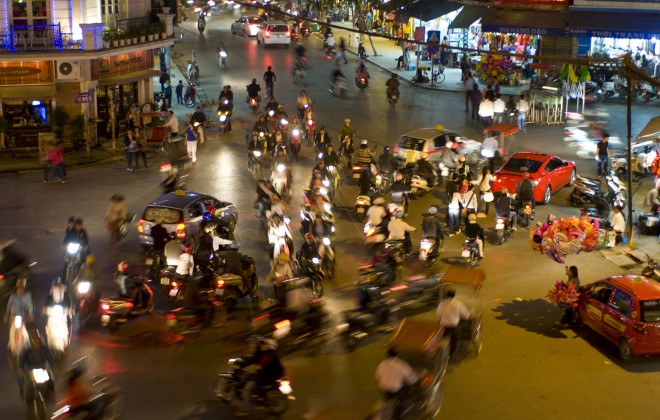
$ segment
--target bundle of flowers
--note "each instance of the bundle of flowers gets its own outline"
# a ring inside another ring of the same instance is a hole
[[[557,281],[552,289],[549,291],[547,296],[549,301],[554,305],[564,309],[573,308],[577,308],[577,302],[579,297],[579,293],[574,283],[561,281]]]
[[[479,76],[482,81],[487,82],[492,78],[502,83],[510,73],[514,64],[511,59],[498,54],[488,54],[482,56],[480,61],[476,65],[476,69]]]

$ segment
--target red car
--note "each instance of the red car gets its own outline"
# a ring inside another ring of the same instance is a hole
[[[552,194],[567,184],[572,184],[576,178],[575,162],[565,161],[555,156],[541,153],[529,152],[519,152],[510,156],[501,168],[495,174],[495,179],[492,189],[493,193],[499,193],[503,187],[507,188],[508,193],[512,194],[516,192],[516,187],[523,178],[523,172],[529,172],[530,180],[536,185],[534,189],[534,197],[536,202],[547,204],[550,200]]]
[[[629,360],[636,356],[660,354],[660,284],[649,278],[637,275],[623,275],[610,277],[580,288],[580,294],[577,311],[580,323],[586,325],[617,345],[621,360]]]

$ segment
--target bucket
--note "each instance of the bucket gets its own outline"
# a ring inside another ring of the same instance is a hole
[[[627,245],[629,242],[629,237],[627,236],[622,236],[621,242],[623,243],[621,244]]]

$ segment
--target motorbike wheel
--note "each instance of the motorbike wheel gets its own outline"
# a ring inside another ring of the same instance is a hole
[[[498,230],[497,231],[497,242],[499,245],[503,245],[505,241],[505,239],[504,230],[502,229]]]
[[[530,220],[529,219],[529,215],[523,214],[520,219],[520,222],[521,226],[526,227],[530,226],[529,225]]]
[[[195,106],[195,100],[193,98],[189,98],[186,102],[186,106],[189,108],[194,108]]]
[[[322,280],[317,277],[313,277],[311,280],[311,289],[313,294],[315,298],[322,297],[323,295],[323,287]]]
[[[225,402],[230,402],[235,399],[236,395],[236,391],[234,386],[225,378],[218,376],[214,385],[213,394],[218,398]]]
[[[36,419],[44,419],[48,418],[47,413],[46,401],[43,398],[34,396],[30,403],[30,407],[32,415]]]
[[[118,325],[116,321],[116,320],[111,318],[107,326],[108,330],[112,332],[116,331],[118,329]]]
[[[638,182],[641,178],[641,174],[638,172],[633,172],[632,175],[632,179],[634,182]]]
[[[334,262],[328,262],[325,267],[324,269],[327,280],[332,280],[335,274]]]
[[[363,223],[365,219],[366,216],[365,216],[364,212],[360,213],[356,213],[356,218],[358,222]]]
[[[287,410],[288,406],[288,400],[287,396],[283,394],[277,389],[267,391],[265,398],[265,403],[267,411],[272,414],[279,415],[283,414]]]

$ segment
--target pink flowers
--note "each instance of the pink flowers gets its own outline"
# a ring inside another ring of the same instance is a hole
[[[554,305],[564,309],[577,307],[577,302],[579,297],[579,293],[574,283],[571,282],[557,281],[552,289],[548,292],[547,299]]]

